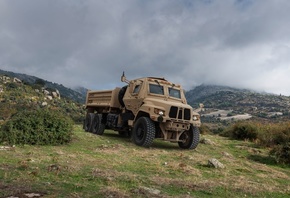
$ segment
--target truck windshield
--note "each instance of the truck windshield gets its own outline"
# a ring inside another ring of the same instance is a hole
[[[149,84],[149,89],[150,93],[162,95],[164,95],[164,90],[163,86],[154,84]]]
[[[177,98],[179,98],[180,100],[181,96],[180,90],[172,88],[168,88],[169,94],[169,96]]]

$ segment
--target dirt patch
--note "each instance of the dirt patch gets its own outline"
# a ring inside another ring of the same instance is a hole
[[[128,195],[124,192],[119,189],[112,187],[106,187],[104,188],[100,191],[100,195],[103,197],[116,198],[127,198],[132,197]]]

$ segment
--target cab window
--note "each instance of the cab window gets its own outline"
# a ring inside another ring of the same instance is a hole
[[[149,89],[150,93],[162,95],[164,95],[164,90],[163,86],[159,85],[151,84],[149,84]]]
[[[133,94],[138,94],[140,90],[141,86],[141,84],[139,84],[135,86],[133,92]]]
[[[180,90],[172,88],[168,88],[170,98],[171,97],[177,98],[181,99],[181,95]]]

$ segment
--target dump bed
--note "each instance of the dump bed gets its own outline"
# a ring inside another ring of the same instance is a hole
[[[120,108],[120,106],[121,106],[118,100],[118,94],[121,88],[118,88],[118,87],[112,90],[94,91],[89,91],[87,92],[86,103],[86,108],[91,107],[103,107]]]

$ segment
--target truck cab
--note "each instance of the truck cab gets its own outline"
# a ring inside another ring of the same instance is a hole
[[[128,124],[132,129],[133,140],[138,138],[142,140],[146,134],[137,133],[138,129],[137,121],[141,118],[141,120],[147,119],[147,123],[153,122],[155,130],[155,138],[159,138],[171,142],[178,142],[181,147],[190,148],[196,147],[199,139],[199,133],[198,128],[201,124],[199,114],[194,112],[191,106],[187,104],[184,92],[181,86],[170,82],[163,78],[153,77],[147,77],[129,81],[124,95],[122,99],[125,107],[128,111],[132,112],[134,119],[128,120]],[[183,133],[186,131],[192,131],[190,132]],[[188,143],[184,141],[188,139]]]

